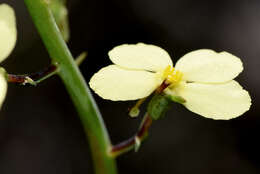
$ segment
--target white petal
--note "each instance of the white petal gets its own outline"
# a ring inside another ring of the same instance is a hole
[[[181,71],[183,74],[183,80],[198,82],[203,82],[216,83],[229,81],[233,79],[243,70],[243,66],[241,60],[235,56],[229,53],[225,52],[216,53],[215,51],[206,49],[202,49],[200,50],[194,51],[187,54],[182,57],[176,64],[176,69]]]
[[[7,58],[13,49],[15,45],[17,37],[16,24],[15,14],[13,8],[6,4],[2,4],[1,6],[0,4],[0,62]]]
[[[0,69],[0,109],[6,96],[7,90],[7,82],[4,75],[3,70],[4,69]]]
[[[110,65],[102,69],[92,76],[89,83],[90,87],[102,98],[111,100],[116,101],[134,100],[146,97],[150,95],[162,82],[155,73],[145,71],[137,70],[128,70],[120,67],[116,65]]]
[[[181,96],[187,101],[184,104],[189,110],[205,117],[214,119],[219,120],[226,120],[231,119],[237,117],[241,115],[249,109],[251,104],[251,99],[248,92],[241,87],[236,81],[232,80],[232,81],[226,83],[214,84],[189,83],[183,83],[178,87],[174,89],[177,95]]]
[[[153,45],[149,45],[141,43],[137,43],[139,44],[126,44],[118,46],[114,48],[108,53],[111,60],[114,64],[127,68],[134,69],[153,71],[156,72],[165,68],[169,65],[173,66],[172,65],[172,61],[168,53],[163,49],[157,46]]]

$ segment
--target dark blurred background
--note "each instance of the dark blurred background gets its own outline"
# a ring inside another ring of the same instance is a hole
[[[119,174],[140,174],[145,173],[160,174],[257,174],[260,170],[260,135],[259,98],[260,32],[260,0],[254,0],[144,0],[68,0],[68,5],[70,16],[71,36],[69,47],[75,57],[83,51],[88,51],[89,55],[80,68],[87,82],[92,75],[102,67],[111,63],[107,55],[108,51],[118,44],[143,42],[160,46],[169,52],[174,63],[184,54],[195,49],[208,48],[218,51],[225,50],[241,58],[244,64],[244,71],[237,79],[243,87],[250,92],[253,104],[249,112],[238,118],[228,121],[215,121],[201,117],[176,104],[172,107],[165,118],[156,122],[151,129],[149,138],[144,143],[138,153],[131,152],[118,158]],[[58,77],[53,77],[34,87],[9,84],[7,97],[1,110],[0,119],[0,174],[80,174],[93,173],[92,165],[88,143],[76,112],[63,85]],[[0,3],[6,2],[15,8],[17,17],[18,41],[15,49],[12,54],[1,66],[5,67],[8,72],[19,74],[35,72],[50,64],[50,60],[23,2],[15,0],[0,0]],[[133,135],[137,129],[141,118],[133,119],[129,118],[126,111],[134,102],[116,102],[106,101],[94,95],[102,113],[113,143],[117,143]]]

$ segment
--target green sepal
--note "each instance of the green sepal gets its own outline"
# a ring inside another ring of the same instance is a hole
[[[148,109],[148,113],[152,118],[154,120],[158,120],[158,119],[163,117],[168,109],[169,108],[169,104],[172,103],[171,98],[170,100],[169,96],[161,94],[155,94],[149,103],[148,106],[147,111]]]
[[[179,96],[172,95],[168,95],[169,99],[173,101],[174,102],[182,104],[186,102],[186,101],[183,97]]]

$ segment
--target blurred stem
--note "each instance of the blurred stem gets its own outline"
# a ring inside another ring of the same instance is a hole
[[[90,145],[96,174],[117,174],[116,166],[114,158],[110,156],[108,152],[111,147],[111,143],[101,116],[96,105],[94,100],[74,60],[56,24],[50,9],[48,7],[49,0],[24,0],[41,37],[51,57],[53,62],[57,62],[59,66],[58,74],[61,78],[78,112],[80,118],[84,127]]]
[[[87,55],[87,52],[84,52],[82,53],[76,58],[75,63],[79,66],[80,66],[82,62],[86,59]]]
[[[46,79],[58,73],[58,65],[50,65],[50,66],[38,72],[31,74],[19,75],[11,74],[7,74],[7,81],[10,83],[16,83],[25,85],[26,84],[36,85]]]
[[[49,66],[48,67],[37,72],[36,73],[19,75],[15,74],[7,74],[7,81],[10,83],[15,83],[24,85],[26,84],[30,84],[35,86],[39,83],[58,73],[59,69],[59,65],[57,63]],[[83,52],[76,58],[75,62],[79,67],[81,64],[85,59],[87,55],[87,52]]]
[[[112,146],[111,150],[110,151],[110,155],[114,157],[120,156],[121,155],[133,149],[138,150],[140,146],[142,141],[148,136],[148,131],[152,124],[153,119],[149,116],[148,112],[144,117],[139,128],[138,132],[132,137],[116,145]]]

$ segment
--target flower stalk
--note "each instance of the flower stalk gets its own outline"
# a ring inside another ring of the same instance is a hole
[[[93,159],[95,174],[116,174],[117,172],[115,161],[113,157],[109,156],[108,151],[111,146],[110,140],[105,126],[99,111],[95,102],[86,84],[84,79],[69,50],[56,24],[47,0],[25,0],[25,5],[26,4],[31,16],[40,35],[46,47],[53,62],[57,62],[59,65],[59,70],[57,74],[60,76],[71,98],[78,113],[86,133],[91,150]]]
[[[145,114],[145,115],[138,131],[134,136],[116,145],[112,146],[111,151],[110,149],[110,154],[112,157],[116,157],[121,155],[127,152],[128,152],[133,149],[138,150],[141,144],[145,139],[148,135],[149,128],[151,127],[153,120],[150,116],[149,114]]]
[[[26,84],[36,85],[42,81],[54,75],[58,72],[58,66],[56,65],[50,65],[50,66],[38,72],[30,74],[20,75],[11,74],[7,74],[7,81],[10,83],[16,83],[25,85]]]
[[[17,75],[15,74],[7,74],[7,81],[10,83],[15,83],[24,85],[27,84],[36,85],[41,82],[50,77],[57,74],[59,70],[59,66],[58,63],[54,63],[56,64],[51,64],[51,65],[37,72],[30,74]],[[81,64],[85,59],[87,55],[87,52],[82,52],[75,60],[75,62],[79,67]]]
[[[153,108],[153,102],[151,101],[156,100],[158,101],[157,96],[161,94],[165,88],[167,88],[169,84],[163,82],[156,90],[154,94],[154,96],[151,100],[148,105],[148,111],[145,115],[142,121],[136,134],[132,137],[116,145],[112,146],[110,153],[111,156],[116,157],[121,155],[133,149],[137,152],[140,147],[141,143],[145,140],[148,135],[149,128],[151,127],[153,120],[155,120],[153,115],[154,113],[150,111],[149,106]],[[146,98],[142,98],[144,99],[139,100],[136,105],[132,108],[130,112],[134,109],[139,110],[140,105],[143,103]],[[167,110],[168,104],[169,104],[168,102],[165,106],[161,106],[163,110]],[[157,113],[160,115],[157,117],[163,116],[162,113]],[[160,108],[156,107],[155,110],[157,110]]]

